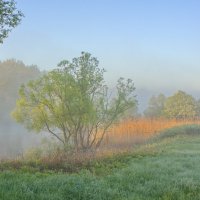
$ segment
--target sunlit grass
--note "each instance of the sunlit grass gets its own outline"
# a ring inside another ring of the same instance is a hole
[[[89,169],[90,171],[94,171],[94,166],[101,165],[104,161],[113,157],[114,163],[118,157],[120,161],[123,156],[136,154],[138,147],[143,146],[151,141],[157,141],[163,138],[173,137],[175,135],[186,135],[190,133],[198,134],[200,129],[198,125],[199,121],[174,120],[158,119],[141,119],[127,120],[113,126],[105,139],[102,147],[95,152],[66,152],[59,148],[61,146],[53,146],[53,143],[46,144],[49,148],[38,148],[31,149],[21,156],[15,159],[5,160],[0,163],[0,170],[18,170],[36,172],[54,171],[59,172],[66,172],[71,173],[78,172],[83,169]],[[109,165],[109,168],[113,169],[118,167],[122,165],[115,164],[117,165]],[[146,147],[147,151],[152,152]],[[197,125],[191,125],[195,123]]]
[[[117,148],[115,149],[123,148],[132,147],[133,144],[141,143],[153,136],[157,135],[164,130],[174,127],[185,125],[200,124],[200,120],[187,120],[165,119],[166,118],[155,119],[140,118],[136,119],[126,120],[116,124],[111,127],[108,134],[106,136],[104,142],[104,146],[108,148]]]
[[[29,199],[54,200],[52,199],[97,200],[147,200],[196,200],[200,199],[200,176],[199,172],[200,160],[200,126],[183,126],[185,127],[173,128],[165,131],[155,140],[139,146],[133,152],[113,157],[112,156],[93,165],[93,168],[85,168],[75,174],[57,173],[51,171],[47,171],[42,173],[25,171],[21,170],[17,171],[5,171],[0,173],[0,199],[6,200]]]

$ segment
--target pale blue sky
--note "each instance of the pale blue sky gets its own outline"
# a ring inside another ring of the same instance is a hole
[[[9,36],[0,47],[0,60],[4,60],[10,58],[21,60],[26,64],[37,64],[40,69],[51,69],[56,66],[59,61],[63,59],[71,59],[74,57],[79,56],[81,51],[85,51],[89,52],[100,60],[100,66],[105,68],[107,71],[106,79],[112,83],[117,77],[122,76],[133,79],[137,88],[143,88],[151,90],[174,89],[178,89],[196,91],[200,93],[200,0],[17,0],[17,5],[23,12],[25,16],[20,26],[13,30]]]

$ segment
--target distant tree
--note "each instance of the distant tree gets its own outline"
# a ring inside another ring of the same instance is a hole
[[[83,52],[81,56],[72,60],[72,62],[67,61],[63,61],[59,64],[59,68],[52,71],[35,81],[32,81],[27,84],[22,86],[19,93],[20,97],[17,102],[15,111],[13,113],[14,118],[20,123],[24,124],[29,129],[38,131],[46,130],[59,140],[66,146],[70,146],[78,151],[79,150],[95,149],[99,147],[109,127],[117,120],[121,118],[126,111],[136,106],[136,102],[134,93],[135,89],[133,82],[129,78],[126,82],[123,78],[118,79],[115,96],[109,95],[108,88],[105,84],[103,75],[105,70],[98,68],[98,60],[87,53]]]
[[[147,117],[153,118],[162,117],[163,115],[164,103],[165,105],[166,98],[164,94],[160,94],[157,96],[152,96],[149,101],[147,109],[144,111],[144,115]]]
[[[31,143],[35,145],[35,140],[33,140],[34,136],[27,134],[27,130],[15,123],[14,122],[10,115],[11,111],[14,109],[16,101],[18,97],[18,91],[21,84],[26,83],[31,80],[38,78],[41,74],[40,70],[34,65],[30,66],[25,65],[23,62],[14,60],[15,59],[12,59],[0,62],[0,155],[8,156],[12,155],[17,155],[25,148],[24,144],[30,144],[30,138],[32,139]]]
[[[196,106],[196,102],[194,98],[190,95],[182,91],[178,91],[172,96],[167,98],[164,108],[164,112],[166,116],[172,118],[181,119],[192,118],[196,116],[197,114]]]
[[[35,65],[27,66],[22,62],[21,61],[17,61],[13,59],[9,59],[0,63],[0,114],[0,119],[2,118],[6,118],[6,120],[10,117],[10,113],[13,108],[18,97],[18,91],[21,84],[26,83],[31,80],[39,77],[41,73],[39,69]]]
[[[200,117],[200,99],[196,101],[196,109],[197,117]]]
[[[17,10],[16,6],[16,2],[13,0],[0,0],[0,43],[3,43],[3,41],[8,35],[8,33],[20,23],[23,16],[23,14],[21,11]]]

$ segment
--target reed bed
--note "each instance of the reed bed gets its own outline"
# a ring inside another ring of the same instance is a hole
[[[140,118],[136,119],[131,119],[122,121],[119,123],[115,124],[110,128],[108,133],[105,138],[103,147],[116,147],[116,148],[132,146],[134,144],[140,143],[149,138],[158,134],[163,130],[174,127],[184,125],[196,124],[200,124],[200,120],[198,119],[189,120],[184,119],[180,120],[174,119],[163,119],[165,118],[155,119]]]

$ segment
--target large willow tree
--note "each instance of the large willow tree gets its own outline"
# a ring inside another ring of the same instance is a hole
[[[70,146],[78,150],[95,149],[99,147],[108,129],[114,122],[122,117],[124,113],[133,108],[137,105],[134,94],[135,88],[131,79],[126,80],[122,78],[119,79],[116,86],[116,90],[111,93],[105,83],[104,78],[104,69],[100,69],[98,66],[99,63],[97,59],[93,57],[88,53],[83,52],[81,56],[72,60],[72,62],[66,61],[62,61],[55,70],[51,71],[37,80],[29,82],[27,85],[22,85],[19,92],[20,98],[17,100],[16,107],[13,113],[14,118],[20,123],[24,124],[28,128],[32,130],[41,131],[46,130],[50,133],[66,146]]]

